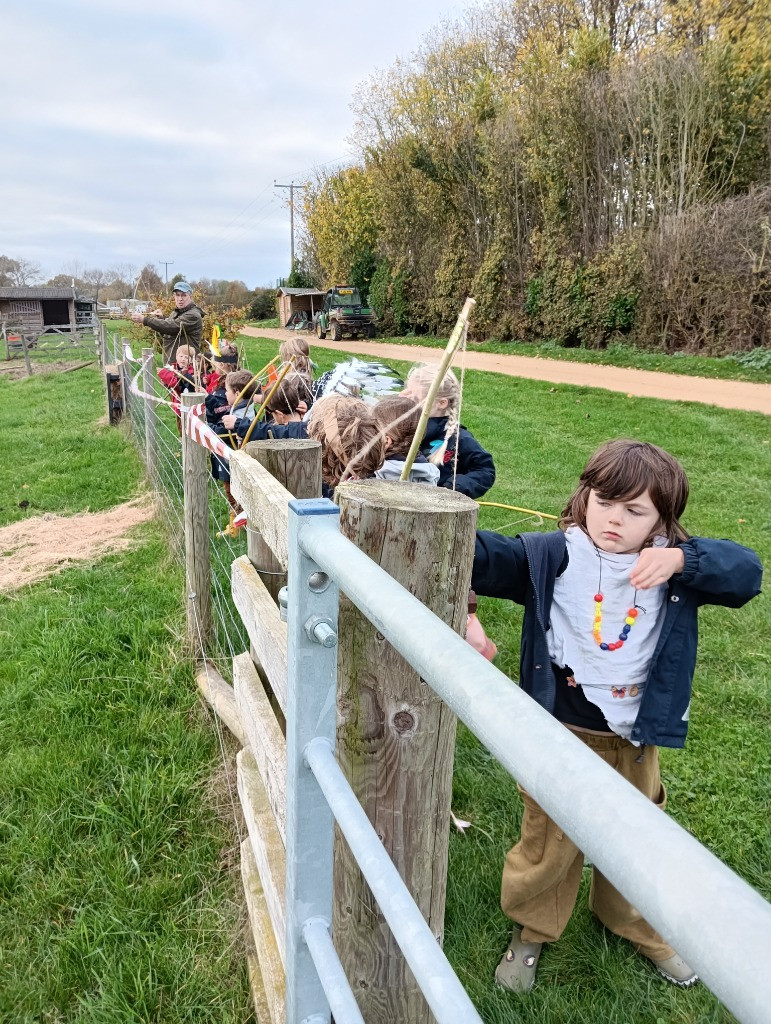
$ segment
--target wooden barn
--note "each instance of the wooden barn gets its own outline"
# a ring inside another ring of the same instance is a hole
[[[278,317],[280,326],[286,326],[293,314],[305,312],[310,319],[323,306],[325,291],[309,288],[296,288],[280,287],[277,293]]]
[[[93,304],[90,300],[77,298],[72,288],[62,287],[0,287],[0,323],[27,334],[43,334],[47,328],[72,329],[90,323]]]

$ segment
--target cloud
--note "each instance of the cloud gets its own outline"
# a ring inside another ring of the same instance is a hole
[[[350,104],[356,86],[375,70],[416,49],[422,35],[448,12],[445,2],[392,0],[385,19],[382,9],[339,0],[323,6],[303,0],[267,5],[238,0],[188,0],[183,7],[168,0],[110,0],[108,17],[102,0],[13,0],[4,7],[0,95],[14,98],[0,109],[4,159],[0,166],[0,249],[9,255],[35,259],[50,276],[74,257],[89,265],[173,259],[189,276],[236,277],[257,284],[288,272],[288,218],[284,194],[273,190],[273,181],[302,180],[314,166],[349,162]],[[29,53],[35,53],[34,75],[29,70]]]

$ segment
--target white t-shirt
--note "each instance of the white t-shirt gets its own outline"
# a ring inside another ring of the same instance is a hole
[[[623,555],[599,551],[583,530],[573,525],[566,532],[568,566],[555,583],[550,626],[547,637],[551,659],[558,666],[571,668],[575,682],[580,685],[587,699],[601,710],[611,730],[626,739],[631,739],[631,730],[638,713],[650,664],[662,626],[666,583],[644,591],[637,591],[636,600],[638,614],[622,647],[615,650],[602,650],[594,640],[595,595],[600,587],[601,567],[602,617],[602,641],[608,643],[617,642],[629,611],[635,604],[635,589],[630,582],[630,573],[640,553]],[[653,546],[667,546],[666,538],[656,538]]]

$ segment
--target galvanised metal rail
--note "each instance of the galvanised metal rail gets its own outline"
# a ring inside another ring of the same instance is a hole
[[[332,829],[335,816],[439,1024],[466,1024],[480,1019],[404,886],[334,759],[338,586],[603,873],[685,959],[742,1024],[767,1024],[771,1017],[771,905],[682,828],[622,778],[339,532],[338,507],[324,499],[289,503],[288,664],[289,703],[287,718],[287,1024],[328,1021],[332,1003],[338,1024],[362,1020],[331,944],[317,941],[320,922],[328,932],[332,915]],[[305,680],[301,701],[295,698],[301,677]]]

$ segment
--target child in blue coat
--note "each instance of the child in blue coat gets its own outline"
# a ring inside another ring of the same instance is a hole
[[[458,380],[452,370],[447,370],[440,384],[421,445],[420,452],[428,461],[439,468],[439,485],[458,491],[472,498],[480,498],[491,488],[495,480],[495,468],[492,456],[459,421],[460,389]],[[438,372],[438,366],[423,365],[414,367],[409,373],[402,394],[422,404]]]
[[[658,746],[683,747],[686,737],[696,653],[698,608],[706,602],[738,608],[760,592],[762,568],[755,552],[730,541],[689,537],[679,522],[688,498],[688,480],[678,461],[655,445],[625,439],[607,442],[590,459],[554,533],[509,536],[478,532],[471,586],[477,594],[510,599],[524,606],[520,671],[521,687],[639,790],[663,808],[665,796],[659,773]],[[508,947],[495,973],[498,985],[520,993],[532,987],[543,942],[556,941],[567,924],[577,897],[584,855],[525,791],[520,841],[506,855],[502,881],[501,908],[516,924]],[[684,988],[696,983],[697,975],[600,873],[594,870],[589,906],[608,929],[632,942],[666,979]]]

